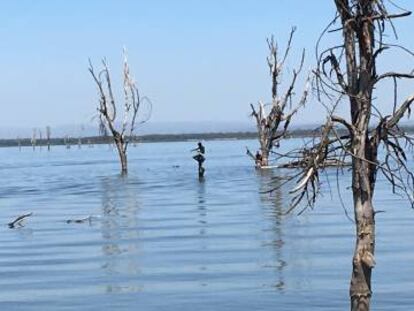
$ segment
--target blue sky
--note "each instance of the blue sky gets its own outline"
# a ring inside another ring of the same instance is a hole
[[[298,59],[300,49],[307,48],[307,70],[312,66],[314,59],[314,44],[322,29],[334,14],[333,1],[325,0],[244,0],[175,1],[161,0],[146,1],[108,0],[36,0],[28,1],[2,0],[0,4],[0,103],[1,107],[0,122],[2,126],[35,127],[88,123],[94,114],[97,100],[95,87],[87,70],[89,57],[98,65],[101,58],[106,56],[114,77],[120,77],[123,45],[127,47],[131,69],[143,94],[149,96],[153,103],[152,121],[249,121],[249,103],[270,99],[270,83],[265,59],[267,51],[265,39],[273,32],[283,48],[291,27],[296,24],[297,30],[292,56],[287,65],[287,69],[292,70]],[[401,42],[414,49],[414,39],[409,35],[414,26],[414,16],[396,25],[401,31]],[[312,102],[299,119],[299,123],[312,123],[322,119],[323,110]],[[414,9],[414,3],[406,0],[398,2],[409,9]],[[414,67],[411,60],[400,63],[403,67]]]

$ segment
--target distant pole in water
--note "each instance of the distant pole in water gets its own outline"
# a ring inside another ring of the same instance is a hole
[[[198,141],[198,147],[190,151],[196,151],[197,153],[193,158],[198,164],[198,173],[199,179],[202,179],[204,177],[205,169],[203,166],[203,164],[205,160],[205,155],[204,157],[205,152],[205,148],[200,141],[199,143]]]

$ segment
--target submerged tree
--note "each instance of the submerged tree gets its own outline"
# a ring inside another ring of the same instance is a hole
[[[50,151],[51,141],[50,142],[51,136],[51,128],[50,126],[46,126],[46,139],[47,147],[48,151]]]
[[[19,150],[20,152],[21,150],[21,139],[18,135],[17,139],[16,139]]]
[[[146,97],[141,98],[135,82],[131,76],[129,67],[125,53],[124,54],[123,79],[124,105],[124,112],[122,120],[119,116],[112,87],[112,84],[109,69],[106,60],[102,60],[103,69],[96,73],[90,61],[89,70],[97,86],[100,99],[99,100],[98,110],[100,123],[100,128],[101,134],[105,135],[109,132],[112,136],[118,152],[121,164],[121,170],[122,174],[127,174],[127,151],[128,145],[136,127],[137,123],[144,123],[149,119],[150,111],[149,107],[148,113],[142,120],[138,120],[138,113],[140,108],[144,102],[150,107],[150,101]],[[116,127],[120,124],[120,128]]]
[[[78,149],[81,149],[82,143],[82,139],[83,133],[85,129],[83,125],[81,125],[80,128],[80,132],[78,138]]]
[[[40,128],[39,131],[39,146],[40,150],[42,150],[43,138],[42,132]]]
[[[33,151],[35,150],[37,139],[37,129],[35,128],[33,128],[32,133],[31,143],[32,145]]]
[[[305,51],[303,50],[301,57],[300,64],[297,70],[293,70],[291,81],[286,90],[283,94],[279,94],[279,90],[282,83],[282,74],[284,70],[284,66],[290,51],[294,34],[296,29],[292,27],[285,52],[280,60],[278,53],[278,47],[273,36],[267,40],[269,51],[269,55],[267,58],[267,63],[269,68],[271,79],[271,84],[272,102],[267,105],[260,101],[256,108],[252,103],[251,106],[252,111],[251,115],[255,118],[260,146],[260,150],[254,156],[247,148],[247,153],[255,160],[258,167],[264,166],[268,166],[269,162],[269,157],[273,147],[278,147],[282,139],[286,136],[291,120],[292,116],[296,114],[299,108],[305,105],[308,94],[308,80],[300,99],[293,109],[292,104],[294,98],[297,79],[304,65]],[[269,106],[270,111],[266,111],[267,106]]]
[[[373,204],[373,198],[378,173],[382,173],[391,184],[393,192],[406,194],[412,204],[414,177],[407,166],[407,158],[404,148],[413,146],[414,140],[405,133],[398,125],[399,121],[410,114],[410,107],[414,99],[414,94],[399,102],[398,97],[398,80],[405,78],[414,79],[413,71],[405,72],[392,71],[380,73],[381,56],[394,50],[399,52],[398,57],[404,54],[414,56],[406,47],[384,41],[389,37],[386,32],[388,25],[396,36],[393,20],[400,17],[408,16],[412,12],[404,11],[394,14],[389,13],[384,0],[334,0],[338,14],[323,33],[317,47],[318,63],[315,86],[318,96],[329,112],[326,123],[321,129],[321,137],[310,146],[300,151],[299,155],[306,164],[303,170],[297,176],[297,185],[291,192],[293,196],[290,209],[294,208],[304,199],[308,206],[312,206],[319,191],[319,176],[326,160],[330,158],[351,158],[353,206],[356,231],[356,244],[353,257],[353,264],[350,289],[351,310],[369,310],[372,292],[371,283],[371,275],[375,262],[374,258],[375,240],[375,210]],[[389,105],[389,114],[384,114],[375,103],[375,93],[380,84],[389,80],[394,91],[393,100]],[[320,51],[320,42],[323,37],[339,31],[343,34],[340,44]],[[346,101],[349,106],[349,118],[337,116],[337,107]],[[379,153],[380,146],[384,149],[385,153]]]

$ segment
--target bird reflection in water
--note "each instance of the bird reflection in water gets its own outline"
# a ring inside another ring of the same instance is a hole
[[[207,228],[208,224],[207,219],[207,208],[205,192],[205,180],[203,179],[196,185],[198,186],[197,193],[197,201],[198,219],[198,223],[200,227],[199,231],[200,245],[200,249],[202,252],[207,250]],[[201,264],[199,268],[200,271],[207,271],[207,267],[206,264]],[[206,282],[200,279],[200,286],[204,287],[208,285]]]

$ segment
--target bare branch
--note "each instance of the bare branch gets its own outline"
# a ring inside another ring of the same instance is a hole
[[[410,108],[410,107],[414,100],[414,95],[412,95],[407,98],[395,112],[389,120],[387,121],[386,126],[387,128],[391,128],[395,126],[405,114],[406,113],[408,113],[409,116],[411,111]]]
[[[353,134],[355,130],[354,126],[346,121],[346,120],[338,116],[334,115],[332,115],[331,118],[332,121],[335,122],[339,123],[345,126],[348,130],[350,135],[354,135]]]
[[[381,75],[376,78],[374,83],[378,83],[380,80],[388,78],[399,78],[414,79],[414,74],[401,73],[393,72],[388,72]]]

